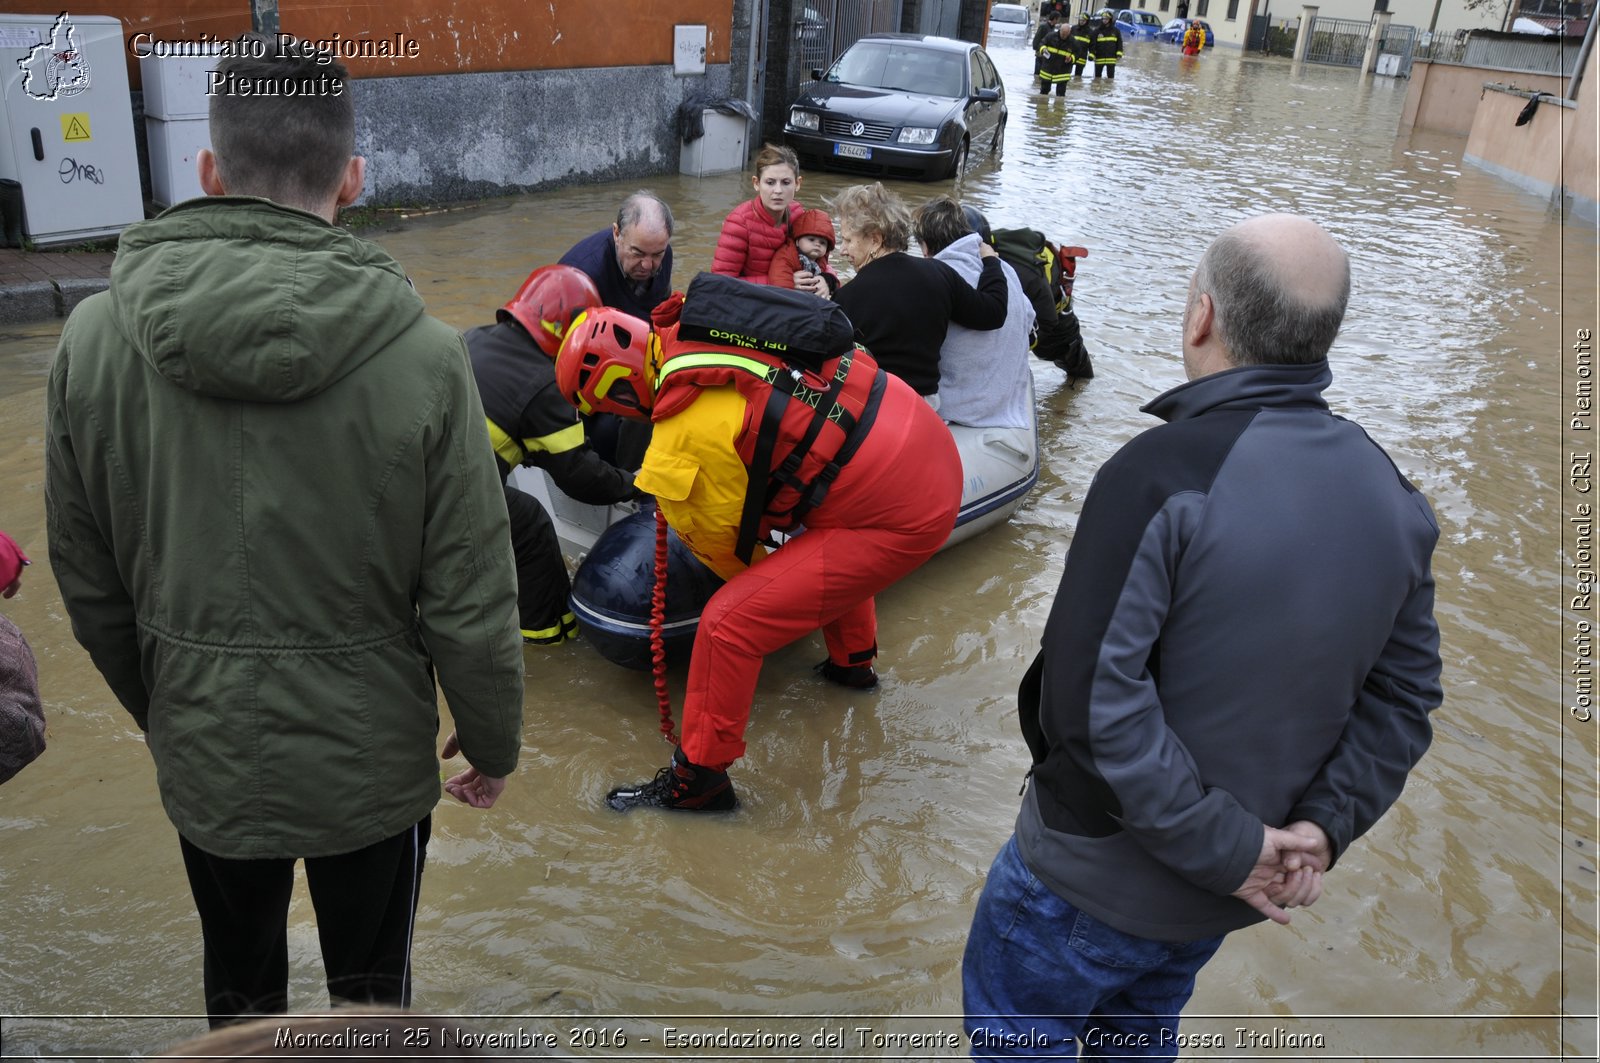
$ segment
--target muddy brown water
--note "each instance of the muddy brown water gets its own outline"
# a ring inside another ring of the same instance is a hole
[[[644,778],[664,761],[648,677],[612,667],[582,643],[529,651],[523,767],[491,812],[439,806],[415,940],[416,1007],[461,1016],[543,1053],[593,1058],[921,1058],[959,1055],[959,959],[983,873],[1010,828],[1026,763],[1013,699],[1052,600],[1081,501],[1097,465],[1150,421],[1138,405],[1181,380],[1177,328],[1188,277],[1203,246],[1223,225],[1260,211],[1292,210],[1318,217],[1353,254],[1355,297],[1334,354],[1333,405],[1365,426],[1431,499],[1444,529],[1436,560],[1447,695],[1433,745],[1398,806],[1329,875],[1325,897],[1286,928],[1264,926],[1233,935],[1202,976],[1185,1024],[1200,1058],[1543,1058],[1592,1052],[1595,1007],[1594,725],[1571,721],[1562,702],[1562,359],[1573,330],[1595,324],[1595,230],[1463,162],[1464,139],[1395,133],[1406,84],[1223,51],[1184,62],[1168,47],[1134,45],[1115,84],[1075,84],[1063,100],[1032,95],[1025,49],[996,47],[1012,112],[1003,165],[978,162],[959,190],[998,226],[1027,224],[1092,250],[1079,275],[1078,309],[1099,376],[1074,390],[1053,367],[1036,366],[1043,466],[1039,486],[1011,523],[938,557],[880,600],[883,686],[870,696],[818,684],[808,666],[824,652],[815,636],[768,659],[737,780],[745,806],[722,818],[608,812],[599,800],[610,784]],[[143,743],[72,638],[44,555],[42,389],[59,326],[13,329],[0,342],[0,523],[35,557],[21,595],[3,606],[34,645],[51,724],[49,753],[0,791],[0,1009],[5,1056],[127,1056],[200,1032],[199,931]],[[573,188],[412,219],[373,234],[404,263],[435,313],[460,328],[484,322],[527,272],[609,221],[619,197],[642,182],[674,204],[679,284],[707,265],[722,216],[749,192],[748,177],[732,174]],[[291,913],[292,1005],[324,1006],[314,922],[302,889]],[[799,1049],[684,1046],[684,1035],[724,1030],[800,1039]],[[852,179],[810,173],[801,198],[812,205]],[[913,202],[950,185],[898,185]]]

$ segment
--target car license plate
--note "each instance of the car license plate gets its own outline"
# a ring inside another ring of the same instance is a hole
[[[872,153],[872,149],[866,146],[850,144],[836,143],[834,150],[835,156],[866,160],[870,160]]]

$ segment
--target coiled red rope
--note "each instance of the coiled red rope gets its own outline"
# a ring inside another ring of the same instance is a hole
[[[655,513],[655,564],[650,623],[650,640],[653,678],[660,714],[660,730],[665,740],[676,747],[681,742],[675,730],[666,679],[667,666],[664,639],[665,610],[669,552],[668,523],[658,503]]]

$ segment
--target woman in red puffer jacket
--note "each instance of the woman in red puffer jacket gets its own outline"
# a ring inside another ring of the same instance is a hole
[[[715,250],[712,271],[761,284],[767,284],[773,256],[789,237],[789,225],[804,209],[795,199],[801,181],[797,156],[790,148],[765,144],[757,156],[752,184],[757,195],[732,210],[725,221]],[[795,273],[794,287],[827,298],[838,280],[829,271],[819,275],[800,270]]]

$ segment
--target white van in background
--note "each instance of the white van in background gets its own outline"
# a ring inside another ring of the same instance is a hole
[[[995,3],[991,9],[988,27],[988,37],[992,41],[998,38],[1017,39],[1027,39],[1030,25],[1029,9],[1024,5],[1008,3]]]

